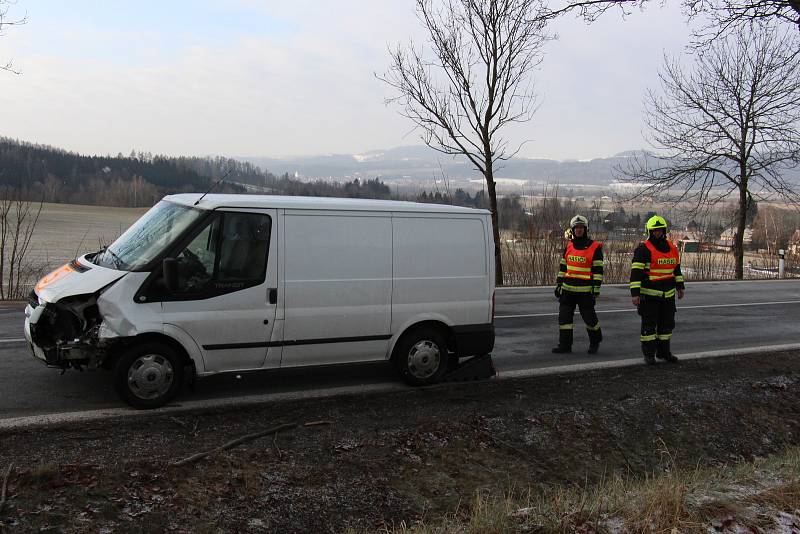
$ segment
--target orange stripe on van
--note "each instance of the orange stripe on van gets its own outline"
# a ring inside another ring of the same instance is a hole
[[[58,280],[62,279],[69,274],[76,271],[70,264],[66,264],[62,266],[43,277],[37,284],[35,287],[36,291],[38,291],[57,281]]]

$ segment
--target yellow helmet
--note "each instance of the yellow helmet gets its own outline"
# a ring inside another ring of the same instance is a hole
[[[662,216],[655,215],[647,220],[646,225],[646,230],[649,232],[656,229],[662,229],[665,233],[667,230],[667,222]]]

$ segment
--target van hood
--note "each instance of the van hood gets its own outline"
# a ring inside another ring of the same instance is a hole
[[[50,303],[54,303],[66,297],[84,294],[91,294],[125,276],[128,272],[99,266],[92,263],[84,255],[58,268],[39,280],[35,287],[35,291],[40,300]]]

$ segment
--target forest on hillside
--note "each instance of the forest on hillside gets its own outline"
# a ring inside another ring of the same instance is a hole
[[[128,155],[88,156],[48,146],[28,143],[0,137],[0,187],[14,190],[16,195],[29,201],[129,207],[149,207],[167,194],[204,191],[221,178],[226,178],[213,191],[227,193],[261,193],[289,195],[408,200],[483,208],[488,208],[488,199],[483,191],[472,195],[459,188],[455,192],[425,191],[414,197],[399,196],[378,178],[337,182],[319,180],[303,181],[291,177],[288,173],[278,176],[252,163],[225,157],[176,157],[133,151]]]
[[[33,201],[130,207],[146,207],[152,205],[165,195],[184,192],[206,191],[218,180],[224,177],[224,181],[213,189],[217,193],[267,192],[272,194],[372,198],[394,198],[389,187],[378,179],[337,183],[319,181],[305,182],[291,178],[287,174],[279,177],[250,163],[223,157],[173,157],[143,152],[132,152],[128,155],[104,156],[87,156],[48,146],[32,144],[0,137],[0,187],[13,190],[22,198]]]
[[[203,173],[177,158],[141,153],[132,153],[128,156],[87,156],[47,146],[32,144],[0,137],[0,186],[14,189],[27,200],[61,203],[90,204],[114,206],[143,207],[150,206],[166,194],[191,191],[206,190],[211,185],[213,176]],[[241,186],[228,185],[224,188],[230,192],[244,190]]]

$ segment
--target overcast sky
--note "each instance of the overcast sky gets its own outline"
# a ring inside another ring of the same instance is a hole
[[[9,15],[28,14],[28,25],[8,29],[0,39],[0,64],[11,58],[21,75],[0,72],[0,135],[90,154],[128,154],[132,149],[175,155],[281,156],[360,152],[420,143],[411,123],[383,103],[389,91],[374,75],[388,67],[387,45],[423,37],[411,0],[264,0],[194,1],[17,0]],[[654,86],[663,51],[680,54],[690,34],[675,2],[663,9],[656,3],[622,21],[615,12],[588,26],[580,20],[564,19],[552,28],[561,37],[548,45],[545,60],[535,78],[541,106],[533,120],[508,132],[512,142],[528,141],[519,155],[560,159],[586,159],[642,147],[642,96],[647,86]]]

